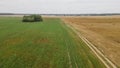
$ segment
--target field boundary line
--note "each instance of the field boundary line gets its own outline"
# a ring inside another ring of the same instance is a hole
[[[117,68],[115,64],[113,63],[106,57],[105,56],[102,52],[98,49],[90,42],[84,37],[83,38],[82,34],[78,33],[78,32],[72,25],[65,23],[65,21],[63,20],[66,25],[74,31],[79,37],[79,38],[83,40],[83,43],[84,41],[86,45],[87,43],[87,45],[94,53],[103,63],[107,68]],[[106,60],[106,61],[105,62],[105,60]]]

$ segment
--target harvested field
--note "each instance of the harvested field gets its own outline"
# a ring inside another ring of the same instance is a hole
[[[93,17],[95,16],[91,17],[90,16],[86,17],[64,17],[63,19],[66,23],[71,25],[77,30],[83,34],[84,36],[85,37],[95,45],[100,51],[114,63],[119,67],[120,67],[120,59],[119,61],[120,57],[120,16],[109,16],[103,17],[105,16],[99,17],[100,16],[96,17],[97,16]]]

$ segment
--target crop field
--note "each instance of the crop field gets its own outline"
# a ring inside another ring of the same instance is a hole
[[[63,23],[60,19],[56,18],[44,18],[44,21],[39,23],[40,22],[32,23],[23,23],[21,22],[22,18],[20,17],[0,17],[0,68],[106,68],[104,65],[96,56],[87,46],[74,32]]]
[[[74,17],[64,18],[65,22],[66,20],[68,24],[70,24],[80,32],[82,32],[82,34],[96,46],[103,54],[107,57],[115,64],[119,67],[120,67],[120,60],[117,59],[120,59],[120,16],[87,16],[85,17]]]

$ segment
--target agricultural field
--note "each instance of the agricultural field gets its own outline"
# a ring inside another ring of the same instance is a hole
[[[120,59],[119,61],[120,57],[120,16],[92,16],[94,17],[90,16],[85,16],[87,17],[83,16],[85,17],[65,17],[64,19],[67,23],[68,24],[72,25],[77,31],[82,33],[82,35],[83,35],[97,47],[101,52],[115,64],[119,67],[120,67]]]
[[[82,40],[69,28],[58,18],[44,18],[43,22],[27,23],[23,23],[21,17],[0,17],[0,68],[106,68],[105,66],[96,56]]]

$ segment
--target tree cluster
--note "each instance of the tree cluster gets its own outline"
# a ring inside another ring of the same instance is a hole
[[[43,21],[42,16],[38,15],[28,15],[26,16],[27,15],[23,16],[23,20],[21,21],[26,22],[42,22]]]

